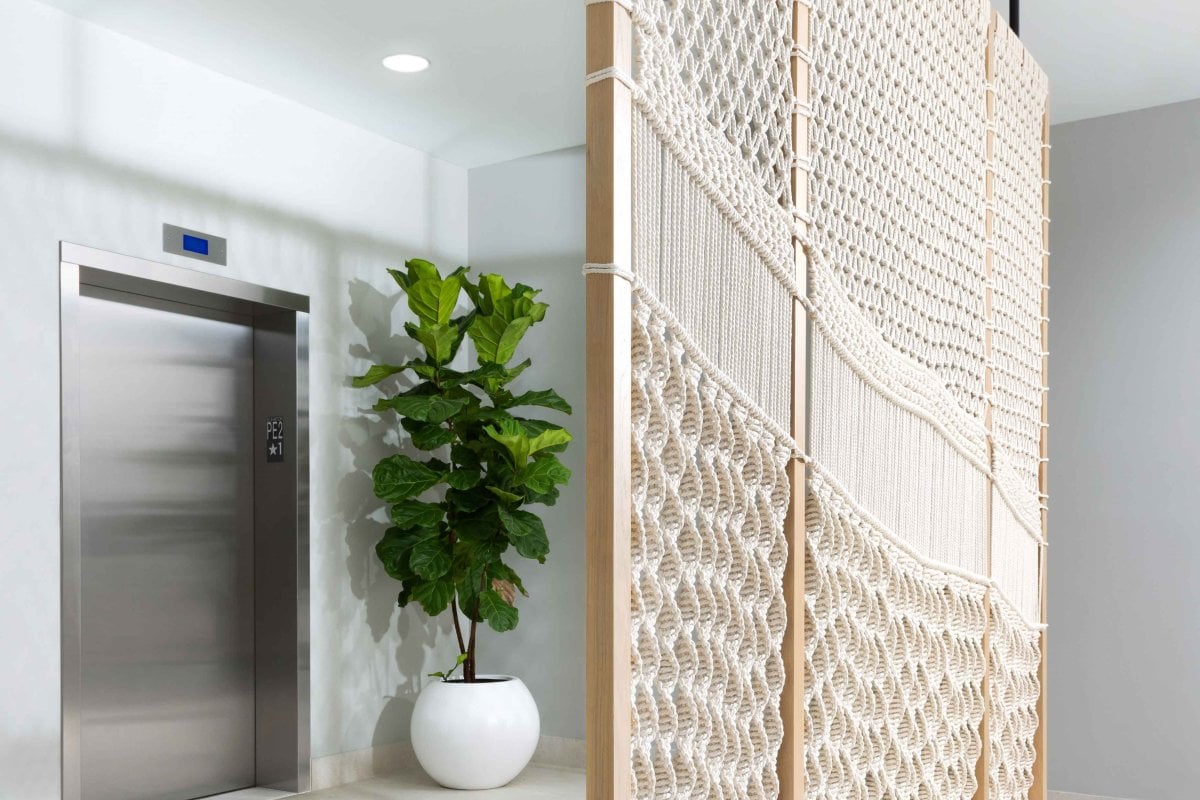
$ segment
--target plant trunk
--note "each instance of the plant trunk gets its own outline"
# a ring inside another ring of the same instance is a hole
[[[476,682],[476,636],[479,602],[477,598],[476,603],[475,614],[472,615],[467,650],[467,658],[464,664],[464,681],[470,683]],[[488,579],[486,569],[481,575],[478,593],[481,595],[488,583]]]
[[[464,664],[464,681],[468,683],[472,683],[476,682],[476,632],[477,622],[472,620],[470,626],[469,642],[467,646],[467,658]]]
[[[451,603],[451,610],[458,647],[460,653],[466,652],[466,647],[464,640],[460,622],[456,598],[452,598]]]

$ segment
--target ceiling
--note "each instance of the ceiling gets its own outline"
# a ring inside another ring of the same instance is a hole
[[[471,167],[579,144],[583,140],[584,0],[169,0],[46,0],[63,10],[462,166]],[[1051,77],[1053,121],[1063,122],[1200,97],[1200,3],[1195,0],[1025,0],[1021,8],[1022,38]],[[433,62],[428,72],[406,76],[383,70],[379,60],[398,51],[423,54]],[[1007,0],[991,0],[1005,10]]]
[[[1024,0],[1020,7],[1020,35],[1025,44],[1045,70],[1050,78],[1052,122],[1059,123],[1171,103],[1200,97],[1200,2],[1196,0]],[[1007,0],[992,0],[994,6],[1006,12]]]
[[[72,14],[462,166],[470,167],[578,144],[583,139],[584,0],[44,0]],[[396,74],[381,67],[381,59],[394,53],[416,53],[431,59],[431,69],[419,74]]]

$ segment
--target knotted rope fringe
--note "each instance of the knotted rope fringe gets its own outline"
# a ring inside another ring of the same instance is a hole
[[[807,456],[789,433],[784,429],[752,398],[743,391],[728,375],[718,368],[698,346],[686,328],[678,320],[668,307],[664,304],[640,281],[635,273],[617,264],[586,263],[583,268],[583,274],[604,274],[617,276],[629,282],[635,295],[666,323],[672,334],[678,339],[689,358],[699,366],[706,376],[718,384],[736,400],[780,441],[786,443],[792,457],[807,462]]]
[[[937,398],[931,411],[927,403],[915,403],[889,384],[899,375],[920,376],[927,371],[880,340],[877,352],[888,353],[891,363],[879,368],[870,368],[855,355],[862,347],[849,347],[842,332],[848,324],[856,331],[856,339],[875,337],[872,327],[851,304],[838,303],[825,287],[832,286],[833,279],[820,254],[806,241],[800,240],[809,264],[810,283],[818,294],[816,301],[804,295],[794,281],[780,282],[806,309],[812,319],[847,364],[859,377],[896,406],[924,420],[942,435],[949,444],[995,485],[999,496],[1031,539],[1043,546],[1047,545],[1039,529],[1016,504],[1010,492],[981,455],[979,445],[988,434],[980,423],[956,412],[957,404],[950,398],[941,399],[946,390],[935,382],[925,381],[920,393],[927,397]],[[661,302],[646,290],[633,272],[622,266],[611,264],[586,264],[583,272],[615,274],[630,281],[635,290],[643,294],[669,317],[683,340],[689,344],[689,355],[705,364],[731,393],[766,418],[765,412],[705,356],[690,335]],[[790,438],[773,420],[772,429]],[[954,431],[945,422],[946,418],[956,419]],[[794,447],[798,458],[805,457],[798,445]]]
[[[815,487],[825,484],[836,495],[838,504],[842,506],[853,516],[916,562],[937,571],[953,575],[976,585],[992,590],[1031,632],[1044,630],[1048,627],[1039,621],[1028,619],[1021,612],[1017,605],[1011,602],[1001,586],[993,579],[985,575],[948,563],[929,558],[918,551],[859,505],[837,479],[816,460],[809,459],[808,468],[814,477],[810,482]]]

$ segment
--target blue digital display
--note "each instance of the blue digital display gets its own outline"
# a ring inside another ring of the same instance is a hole
[[[209,255],[209,240],[200,237],[184,234],[182,237],[182,248],[186,251],[202,255]]]

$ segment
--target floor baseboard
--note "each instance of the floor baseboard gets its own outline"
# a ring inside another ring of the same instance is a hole
[[[1126,800],[1126,799],[1070,792],[1056,791],[1052,790],[1048,792],[1048,800]]]
[[[313,791],[334,787],[413,769],[420,769],[410,743],[405,742],[377,746],[313,759],[311,763],[311,782]],[[582,740],[542,736],[531,763],[570,769],[583,769],[585,762],[585,748]],[[1076,800],[1069,797],[1062,800]]]

